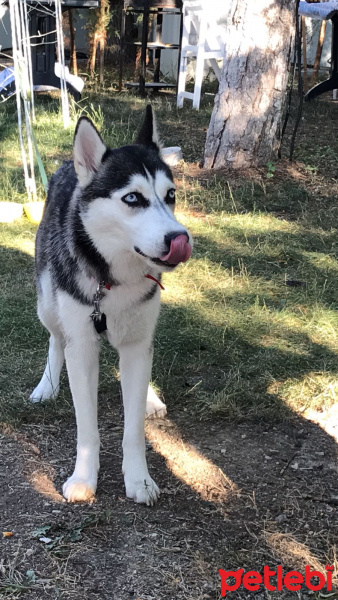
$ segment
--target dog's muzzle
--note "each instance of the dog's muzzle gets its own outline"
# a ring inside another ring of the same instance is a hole
[[[165,236],[165,240],[167,244],[170,248],[168,253],[160,258],[160,260],[167,263],[171,265],[177,265],[182,262],[186,262],[191,256],[192,248],[189,242],[189,236],[185,233],[170,233]]]
[[[188,234],[180,232],[177,233],[173,232],[165,235],[165,242],[170,251],[161,257],[151,257],[142,252],[139,248],[135,246],[134,249],[140,255],[151,260],[155,264],[172,268],[172,269],[182,262],[185,262],[191,257],[192,247],[190,243]]]

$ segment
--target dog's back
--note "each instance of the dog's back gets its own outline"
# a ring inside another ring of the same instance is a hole
[[[36,239],[36,271],[38,280],[49,261],[53,259],[53,255],[59,250],[64,250],[63,246],[66,230],[66,223],[70,202],[77,183],[77,178],[73,161],[66,161],[53,175],[49,183],[48,192],[43,217],[38,229]]]

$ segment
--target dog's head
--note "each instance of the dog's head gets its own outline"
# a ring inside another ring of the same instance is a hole
[[[78,177],[82,220],[87,231],[96,246],[109,262],[116,254],[116,250],[135,253],[150,266],[156,265],[159,271],[169,271],[180,263],[189,260],[193,243],[190,234],[174,217],[175,199],[175,186],[170,168],[162,160],[155,120],[151,106],[148,106],[143,124],[134,144],[111,150],[105,144],[91,121],[84,117],[80,118],[75,132],[74,143],[74,166]]]

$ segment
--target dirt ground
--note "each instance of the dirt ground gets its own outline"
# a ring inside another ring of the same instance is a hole
[[[32,599],[131,600],[217,599],[221,597],[219,569],[262,570],[264,564],[303,571],[306,564],[325,573],[325,564],[334,562],[338,523],[337,446],[335,440],[317,425],[299,417],[290,422],[274,424],[255,423],[231,425],[191,420],[187,412],[174,412],[166,419],[148,422],[147,449],[150,472],[161,488],[162,494],[159,503],[151,509],[125,499],[121,465],[122,418],[120,407],[101,406],[100,425],[102,439],[101,468],[97,498],[93,505],[71,505],[64,502],[60,493],[62,484],[72,469],[75,450],[75,427],[72,423],[61,430],[58,425],[24,426],[19,433],[3,427],[0,439],[1,529],[15,534],[0,539],[0,598],[14,598],[23,595]],[[248,592],[241,588],[226,595],[230,598],[309,598],[308,589],[298,592]]]

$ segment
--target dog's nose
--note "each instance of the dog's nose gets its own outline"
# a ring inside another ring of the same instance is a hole
[[[179,236],[186,236],[186,237],[189,242],[189,237],[188,233],[184,230],[179,231],[171,232],[165,235],[165,242],[168,248],[170,248],[172,240],[176,239]]]

